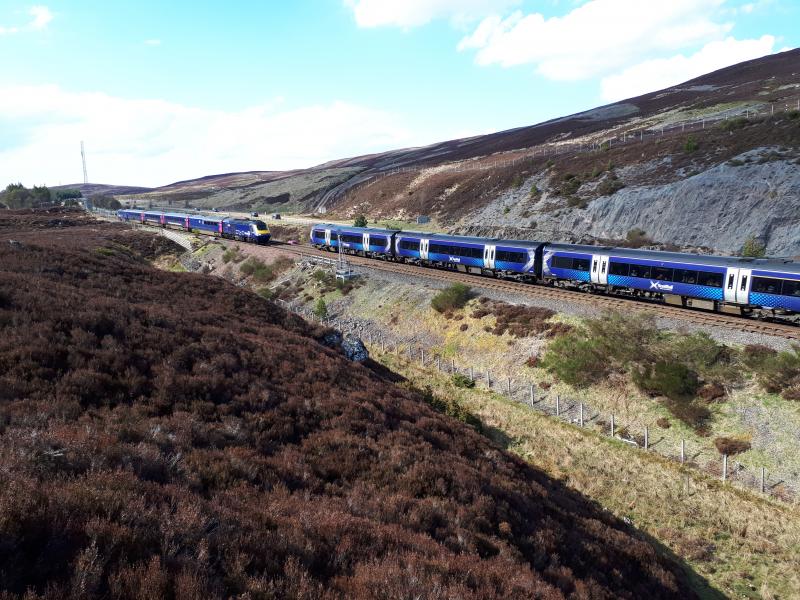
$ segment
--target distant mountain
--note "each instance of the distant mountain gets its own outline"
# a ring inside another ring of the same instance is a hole
[[[748,234],[762,238],[771,253],[800,255],[800,241],[792,233],[800,222],[797,212],[798,170],[792,163],[800,157],[795,108],[800,100],[800,50],[792,50],[722,69],[673,87],[531,126],[430,145],[331,161],[310,169],[281,172],[251,172],[214,175],[128,195],[127,200],[207,208],[312,212],[321,209],[344,218],[362,212],[372,219],[412,219],[421,214],[430,215],[443,227],[462,231],[495,230],[510,235],[591,242],[622,240],[634,229],[641,229],[655,242],[735,252]]]
[[[109,195],[113,196],[120,195],[146,193],[152,191],[154,188],[149,188],[137,186],[128,186],[84,183],[77,183],[68,185],[52,186],[50,188],[56,190],[73,189],[79,189],[84,197],[89,197],[97,195]]]

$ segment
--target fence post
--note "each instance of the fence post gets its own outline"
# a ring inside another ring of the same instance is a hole
[[[511,378],[507,378],[507,392],[510,396],[511,392]]]
[[[722,481],[725,482],[727,481],[727,473],[728,469],[727,465],[728,461],[728,457],[727,454],[723,454],[723,462],[722,477]]]
[[[579,408],[579,423],[580,427],[584,427],[584,407],[582,402],[581,401]]]
[[[488,368],[486,371],[486,378],[487,388],[491,389],[491,381],[490,372]]]
[[[649,430],[647,426],[645,426],[644,431],[644,449],[647,450],[649,449]]]
[[[560,395],[557,394],[556,399],[556,405],[555,403],[556,411],[556,416],[560,416]]]
[[[685,461],[685,439],[681,439],[681,450],[680,461],[682,465]]]
[[[424,348],[420,348],[420,362],[421,366],[424,366],[425,362]]]
[[[615,437],[615,419],[614,414],[611,414],[611,436],[612,438]]]
[[[436,360],[437,366],[437,371],[441,372],[441,359],[438,355]]]
[[[474,367],[472,366],[470,366],[470,370],[469,374],[470,378],[470,381],[474,381]]]
[[[532,407],[535,401],[534,392],[534,385],[532,384],[530,384],[530,404]]]
[[[762,494],[765,493],[765,468],[761,466],[760,485],[760,491]]]

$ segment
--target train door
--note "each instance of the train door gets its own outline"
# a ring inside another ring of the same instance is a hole
[[[490,269],[494,269],[495,267],[496,246],[492,245],[485,245],[483,253],[484,264],[484,268]]]
[[[331,230],[329,229],[325,229],[325,245],[329,247],[331,246]]]
[[[190,220],[189,216],[186,216],[185,219],[185,226],[187,231],[191,231]]]
[[[751,269],[746,269],[728,268],[724,280],[724,298],[727,303],[749,304],[749,294],[751,283]]]
[[[736,292],[736,302],[739,304],[749,304],[749,292],[752,278],[750,269],[739,269],[739,274]]]
[[[428,260],[429,250],[429,239],[420,239],[420,259],[424,260]]]
[[[606,285],[608,280],[609,259],[609,255],[593,255],[591,265],[591,282],[597,284]]]
[[[363,249],[365,253],[369,251],[369,242],[370,234],[366,232],[362,234],[362,241]]]

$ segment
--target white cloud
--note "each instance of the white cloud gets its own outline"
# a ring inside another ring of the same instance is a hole
[[[670,87],[699,76],[737,63],[768,55],[774,50],[775,38],[769,35],[765,35],[758,39],[737,40],[732,37],[708,43],[699,51],[689,56],[678,54],[669,58],[648,60],[628,68],[617,74],[603,78],[601,84],[603,100],[615,101]]]
[[[26,25],[16,26],[4,26],[0,25],[0,35],[16,34],[22,31],[39,30],[45,29],[49,23],[53,20],[54,16],[47,6],[37,5],[32,7],[27,11],[31,19]]]
[[[353,11],[357,24],[361,27],[393,26],[408,28],[423,25],[437,18],[451,18],[455,23],[460,24],[492,14],[502,12],[515,5],[522,0],[344,0],[344,4]]]
[[[481,65],[498,64],[505,67],[535,63],[539,73],[554,80],[577,80],[604,74],[625,67],[642,58],[679,50],[688,46],[720,39],[732,28],[732,24],[717,22],[718,11],[726,0],[673,0],[658,2],[644,2],[640,0],[590,0],[563,16],[547,18],[537,13],[525,15],[519,10],[505,19],[495,16],[486,17],[470,35],[460,41],[459,50],[477,50],[476,62]]]
[[[148,39],[143,41],[144,44],[150,46],[160,46],[161,44],[161,40],[159,39]]]
[[[45,6],[38,5],[30,8],[29,13],[33,18],[29,26],[35,30],[39,30],[43,29],[53,20],[54,16],[52,12]]]
[[[233,112],[204,109],[158,100],[133,100],[96,93],[73,93],[51,84],[47,86],[0,86],[0,129],[7,130],[0,144],[0,187],[11,181],[41,184],[71,183],[82,179],[78,142],[85,139],[90,180],[94,182],[155,186],[208,174],[237,171],[284,169],[312,166],[332,159],[436,141],[435,132],[427,132],[425,140],[413,135],[391,114],[361,106],[341,102],[290,109],[277,109],[278,101]]]

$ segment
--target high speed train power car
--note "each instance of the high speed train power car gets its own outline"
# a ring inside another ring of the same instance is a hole
[[[711,256],[683,253],[530,241],[494,239],[374,228],[362,228],[330,224],[318,224],[310,229],[311,244],[320,249],[339,250],[372,258],[405,262],[477,274],[579,289],[586,291],[642,297],[670,304],[745,315],[757,314],[763,316],[800,314],[800,264],[790,260]]]
[[[227,217],[180,213],[167,213],[159,211],[144,211],[132,209],[117,210],[117,217],[124,221],[133,221],[165,227],[175,228],[187,231],[210,234],[232,239],[260,244],[268,244],[270,237],[269,227],[262,220],[244,219],[238,219]]]

